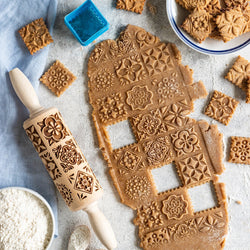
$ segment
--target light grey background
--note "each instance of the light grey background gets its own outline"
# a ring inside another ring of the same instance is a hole
[[[110,24],[110,30],[96,40],[96,43],[106,39],[115,39],[121,31],[129,24],[137,25],[158,36],[163,41],[175,43],[181,52],[184,64],[188,64],[194,71],[194,81],[202,80],[211,96],[212,90],[216,89],[241,101],[235,114],[227,127],[211,119],[202,113],[209,98],[195,101],[195,111],[191,116],[197,120],[202,119],[218,125],[220,131],[224,134],[225,154],[225,162],[226,170],[220,179],[226,186],[230,224],[229,225],[229,232],[226,242],[226,249],[250,249],[250,166],[231,164],[226,162],[229,147],[228,143],[229,137],[233,135],[250,137],[250,104],[244,103],[245,96],[243,92],[223,78],[236,57],[239,54],[250,61],[250,46],[236,54],[224,56],[207,56],[194,51],[189,48],[179,40],[172,30],[167,19],[165,8],[165,0],[147,0],[157,7],[157,14],[153,15],[146,7],[142,15],[115,9],[115,0],[93,0]],[[120,203],[120,199],[108,173],[108,168],[98,148],[97,138],[91,117],[92,109],[88,102],[87,83],[87,62],[90,51],[94,48],[94,43],[85,48],[80,45],[67,28],[63,21],[64,16],[80,5],[84,1],[76,0],[72,1],[64,0],[59,0],[57,17],[53,34],[54,42],[50,48],[46,71],[55,60],[59,60],[76,75],[77,79],[62,96],[58,98],[51,93],[42,83],[39,88],[39,95],[42,105],[49,107],[55,106],[60,110],[66,122],[104,189],[105,194],[98,204],[110,221],[117,236],[119,250],[130,250],[139,249],[139,244],[137,228],[132,223],[135,213],[132,209]],[[69,236],[75,226],[82,224],[89,225],[87,215],[82,211],[71,213],[58,193],[59,210],[59,237],[55,239],[52,246],[52,250],[66,249]],[[89,249],[104,249],[92,231],[91,243]],[[159,175],[157,181],[159,186],[161,186]],[[124,133],[120,140],[126,138]],[[235,201],[242,201],[240,205]]]

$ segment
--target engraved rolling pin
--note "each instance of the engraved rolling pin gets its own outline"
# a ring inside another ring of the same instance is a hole
[[[116,248],[116,240],[112,229],[109,223],[97,206],[97,202],[103,194],[103,190],[87,162],[71,133],[65,124],[59,112],[56,108],[45,109],[40,106],[38,98],[31,84],[25,75],[17,68],[9,72],[10,78],[14,89],[19,98],[30,112],[30,118],[25,121],[23,126],[50,175],[66,203],[72,211],[76,211],[82,209],[87,212],[90,221],[94,231],[104,246],[110,249]]]

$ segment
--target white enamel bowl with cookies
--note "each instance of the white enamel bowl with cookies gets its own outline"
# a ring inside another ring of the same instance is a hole
[[[190,35],[181,28],[181,26],[184,21],[189,14],[189,12],[182,7],[178,4],[177,4],[175,0],[166,0],[166,4],[167,14],[170,24],[177,36],[187,45],[191,48],[199,52],[204,54],[221,55],[233,53],[238,51],[242,49],[250,44],[250,32],[246,33],[226,43],[220,40],[216,40],[214,39],[208,38],[201,43],[199,43],[193,39]]]

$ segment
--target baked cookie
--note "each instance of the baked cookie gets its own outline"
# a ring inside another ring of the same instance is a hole
[[[28,24],[24,27],[22,28],[18,31],[22,38],[29,51],[32,55],[39,50],[43,48],[49,44],[53,42],[53,40],[44,22],[43,18],[40,18]]]
[[[238,56],[235,62],[232,67],[229,71],[225,77],[225,79],[229,80],[230,81],[234,84],[239,87],[243,90],[246,91],[247,87],[247,81],[250,76],[250,62],[244,58],[240,56]]]
[[[205,9],[206,11],[212,15],[218,15],[221,11],[221,5],[220,0],[211,0],[210,2]]]
[[[205,114],[210,117],[224,124],[224,125],[228,125],[239,103],[238,101],[220,92],[215,90],[209,104],[208,105],[205,111]]]
[[[245,17],[244,16],[241,8],[239,6],[238,8],[232,9],[227,10],[216,17],[216,24],[222,38],[224,42],[227,42],[241,35],[246,32],[247,32],[248,28],[248,24]]]
[[[57,60],[43,75],[40,79],[40,81],[52,91],[55,95],[60,96],[72,83],[76,78],[61,62]]]
[[[200,43],[206,39],[210,34],[214,28],[213,24],[214,24],[213,20],[213,16],[208,13],[205,9],[195,9],[185,20],[181,27],[187,32],[196,40]]]
[[[231,136],[231,142],[230,153],[229,162],[242,164],[246,164],[250,165],[250,138],[244,137],[237,137],[233,136],[232,138]]]
[[[248,0],[224,0],[226,7],[231,8],[239,7],[244,8],[248,5],[249,5]]]
[[[164,44],[156,37],[139,27],[129,25],[116,41],[110,40],[104,41],[98,44],[91,53],[88,64],[89,88],[89,99],[93,109],[92,115],[99,141],[99,145],[104,157],[108,164],[112,178],[123,203],[138,211],[134,222],[139,228],[139,236],[141,240],[141,247],[150,250],[175,249],[221,249],[224,243],[228,222],[224,186],[218,182],[217,174],[221,174],[224,169],[222,161],[223,153],[222,136],[215,125],[210,125],[204,121],[198,122],[187,116],[193,109],[193,101],[198,98],[205,97],[207,93],[202,82],[193,83],[192,70],[187,66],[182,65],[180,52],[174,44]],[[197,212],[193,207],[189,192],[192,187],[202,185],[208,183],[214,187],[218,206]],[[172,163],[181,183],[177,188],[158,193],[151,170]],[[136,142],[123,147],[114,149],[111,144],[107,127],[113,124],[127,120],[131,126]]]
[[[140,14],[142,13],[144,7],[145,1],[146,0],[117,0],[116,8],[119,9],[121,9],[134,12]]]
[[[202,9],[206,7],[207,7],[207,5],[212,1],[210,0],[176,0],[176,2],[189,11],[193,11],[195,8],[199,8]]]
[[[250,78],[249,76],[247,86],[247,90],[246,103],[250,103]]]

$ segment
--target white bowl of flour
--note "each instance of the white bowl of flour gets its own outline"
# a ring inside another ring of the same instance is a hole
[[[14,250],[18,249],[27,250],[48,250],[52,243],[54,237],[55,219],[51,207],[45,199],[35,191],[29,189],[18,187],[12,187],[0,189],[0,250]]]

